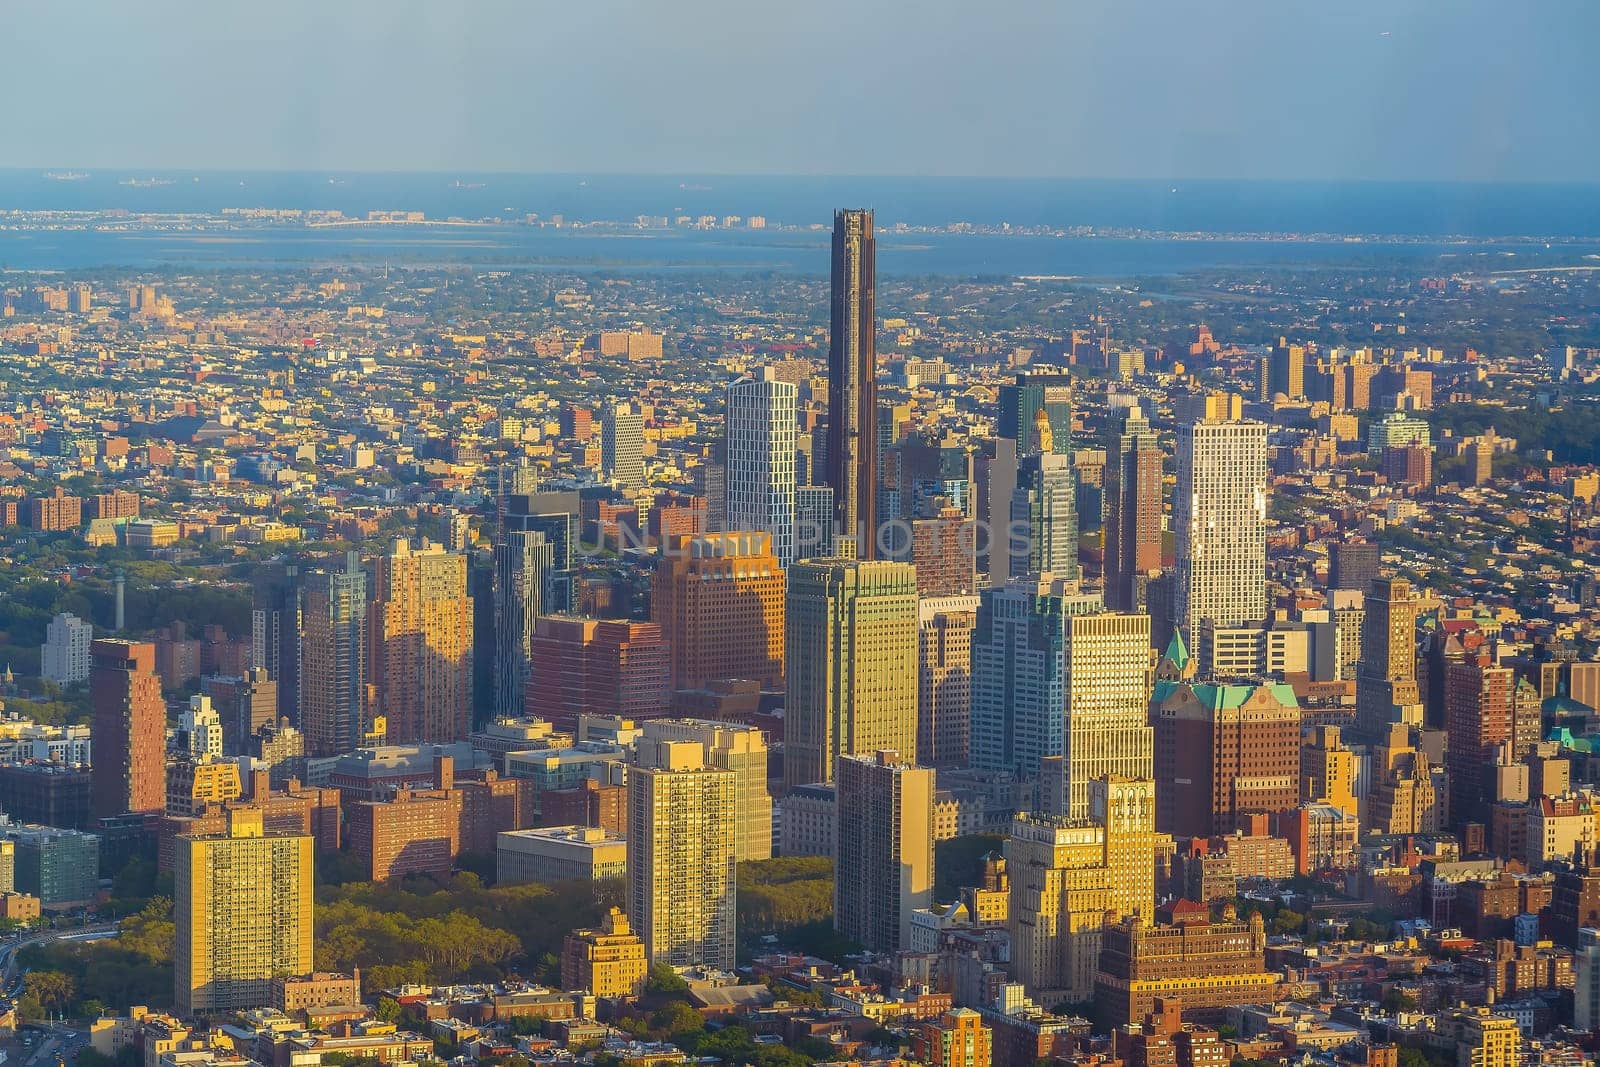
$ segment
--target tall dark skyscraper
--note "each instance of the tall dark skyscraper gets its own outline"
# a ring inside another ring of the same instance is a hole
[[[1156,434],[1137,403],[1113,415],[1106,443],[1104,572],[1106,605],[1116,610],[1135,612],[1145,610],[1145,584],[1152,572],[1161,566],[1162,532],[1162,479],[1163,457]]]
[[[573,581],[579,542],[579,516],[581,505],[579,493],[569,491],[541,491],[527,494],[514,494],[506,497],[497,543],[510,543],[510,533],[517,531],[533,531],[542,533],[552,552],[542,565],[540,598],[536,615],[564,613],[571,609]]]
[[[299,679],[300,728],[305,735],[308,756],[338,755],[360,746],[370,727],[368,698],[369,658],[368,624],[369,576],[361,566],[358,553],[349,552],[344,570],[318,570],[306,576],[300,588]]]
[[[857,552],[860,558],[873,558],[876,538],[877,454],[875,312],[875,240],[871,210],[844,210],[835,213],[832,249],[831,308],[829,359],[828,485],[833,489],[836,522],[842,534],[858,536]]]
[[[301,581],[297,566],[291,564],[273,563],[255,577],[253,593],[251,666],[266,669],[270,678],[277,683],[277,717],[299,723],[299,654],[300,626],[299,603]]]
[[[494,637],[494,710],[498,717],[517,717],[523,713],[532,638],[538,617],[543,607],[547,573],[554,568],[555,550],[541,531],[512,529],[503,532],[503,541],[494,545],[492,590]]]

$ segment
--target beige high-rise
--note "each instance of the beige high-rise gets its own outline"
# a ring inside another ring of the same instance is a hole
[[[834,923],[837,931],[871,951],[891,953],[909,945],[912,912],[932,905],[933,869],[933,800],[936,773],[930,768],[918,767],[891,751],[879,751],[870,756],[842,756],[837,763],[837,829],[835,851]]]
[[[272,979],[312,973],[313,903],[313,837],[299,834],[265,834],[260,810],[237,808],[229,812],[229,830],[223,834],[179,837],[175,854],[175,1012],[184,1017],[267,1007],[272,1004]]]
[[[649,961],[678,966],[702,966],[731,970],[735,963],[735,858],[737,773],[708,766],[701,741],[640,741],[638,766],[630,769],[627,855],[630,916],[636,921]]]
[[[466,558],[429,542],[417,549],[398,541],[390,554],[375,559],[375,585],[372,609],[372,677],[377,697],[377,707],[387,718],[387,739],[392,743],[447,743],[465,739],[471,727],[473,601],[467,594]]]
[[[798,561],[789,569],[786,605],[786,732],[785,781],[788,786],[833,780],[835,760],[842,755],[869,755],[880,750],[894,750],[910,761],[916,760],[918,619],[915,567],[909,563],[827,559]]]
[[[1056,808],[1075,820],[1089,817],[1091,781],[1109,774],[1144,780],[1153,777],[1153,729],[1148,725],[1150,696],[1153,677],[1150,655],[1151,621],[1148,615],[1098,613],[1066,616],[1065,669],[1066,711],[1063,736],[1064,807]]]
[[[1386,736],[1390,723],[1400,722],[1410,726],[1422,726],[1423,710],[1416,671],[1416,621],[1419,603],[1408,582],[1400,579],[1377,579],[1366,593],[1360,660],[1356,674],[1357,726],[1364,739],[1375,742]]]
[[[1090,783],[1089,820],[1038,814],[1018,814],[1006,845],[1006,865],[1011,877],[1010,925],[1012,972],[1033,998],[1043,1003],[1086,1000],[1093,995],[1102,927],[1108,912],[1117,918],[1136,914],[1148,919],[1154,915],[1156,855],[1170,846],[1170,838],[1155,831],[1155,783],[1109,776]]]
[[[1520,1062],[1520,1027],[1514,1018],[1495,1014],[1491,1006],[1480,1005],[1472,1007],[1465,1006],[1441,1012],[1437,1018],[1436,1031],[1449,1045],[1453,1045],[1457,1067],[1516,1067]]]
[[[1384,834],[1413,834],[1437,831],[1447,824],[1448,791],[1444,786],[1442,769],[1432,767],[1425,752],[1411,743],[1412,727],[1396,722],[1390,725],[1387,738],[1372,748],[1371,777],[1372,784],[1364,824],[1367,829]]]
[[[1358,804],[1354,793],[1355,779],[1355,754],[1342,743],[1338,726],[1318,725],[1312,729],[1310,736],[1302,743],[1300,751],[1300,799],[1302,803],[1326,802],[1352,815],[1358,815]]]
[[[703,746],[705,765],[735,773],[735,852],[738,862],[772,858],[772,800],[768,788],[768,751],[764,733],[756,727],[733,723],[691,719],[656,719],[641,722],[644,738],[650,741],[695,741]]]
[[[918,713],[917,754],[923,764],[936,767],[959,767],[967,765],[971,708],[972,640],[981,599],[977,596],[926,597],[919,601]]]

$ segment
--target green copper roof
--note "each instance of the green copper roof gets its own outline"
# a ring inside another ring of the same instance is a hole
[[[1575,737],[1568,727],[1559,727],[1554,729],[1547,735],[1546,740],[1558,742],[1562,747],[1582,752],[1592,752],[1592,743],[1589,738]]]
[[[1297,697],[1292,686],[1284,683],[1264,683],[1260,685],[1235,685],[1204,683],[1194,684],[1176,681],[1164,680],[1155,682],[1152,692],[1152,700],[1157,703],[1167,700],[1180,686],[1189,685],[1198,701],[1204,706],[1213,710],[1226,710],[1240,708],[1258,688],[1266,688],[1278,703],[1287,707],[1298,707]]]
[[[1165,653],[1165,658],[1169,660],[1180,669],[1185,668],[1189,661],[1189,654],[1181,634],[1181,627],[1174,626],[1171,638]]]

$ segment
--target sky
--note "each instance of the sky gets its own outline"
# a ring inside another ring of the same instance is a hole
[[[1600,94],[1592,88],[1593,49],[1600,40],[1600,4],[1587,0],[621,0],[277,0],[249,5],[202,0],[14,0],[6,5],[0,97],[9,103],[0,137],[0,166],[572,173],[940,175],[1052,177],[1600,181]]]

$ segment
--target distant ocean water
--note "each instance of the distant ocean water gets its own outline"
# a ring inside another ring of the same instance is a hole
[[[355,217],[374,210],[422,211],[431,219],[563,215],[567,220],[631,222],[636,216],[764,215],[772,224],[827,224],[836,206],[875,207],[881,232],[898,223],[1067,228],[1076,226],[1178,233],[1232,234],[1287,233],[1328,235],[1332,240],[1284,242],[882,233],[879,268],[895,274],[1085,274],[1115,276],[1227,266],[1311,266],[1405,261],[1448,269],[1472,257],[1509,266],[1587,264],[1600,246],[1600,186],[1373,183],[1119,181],[801,177],[368,174],[93,171],[80,180],[52,180],[41,170],[0,170],[0,210],[201,213],[253,207],[338,210]],[[306,229],[285,227],[221,233],[0,230],[0,268],[32,270],[175,265],[294,265],[381,261],[528,268],[826,271],[826,233],[735,230],[622,234],[496,226],[484,227]],[[1509,250],[1442,238],[1549,237],[1556,247],[1524,242]],[[1342,240],[1383,235],[1401,240]]]

